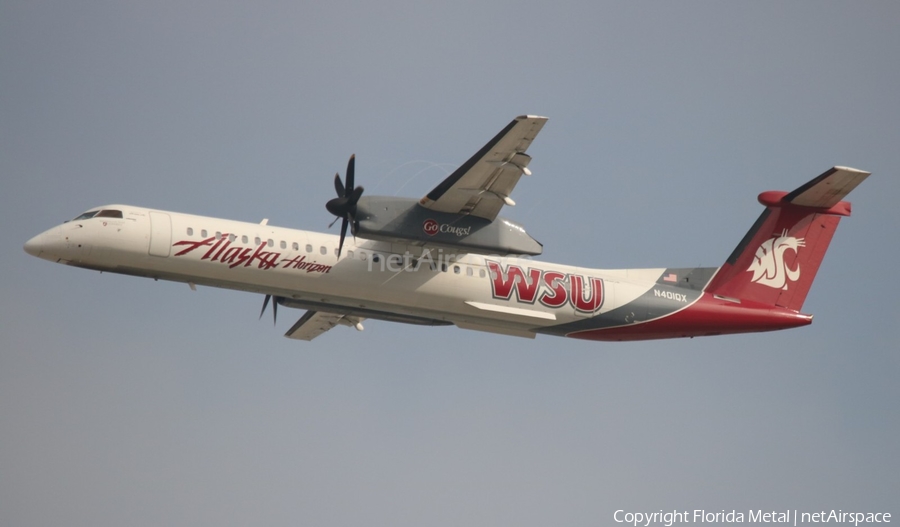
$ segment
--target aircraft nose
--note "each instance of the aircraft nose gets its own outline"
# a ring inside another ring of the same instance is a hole
[[[44,245],[44,241],[45,235],[42,233],[32,238],[25,243],[24,248],[25,252],[33,256],[37,257],[39,256]]]
[[[32,256],[55,260],[57,256],[53,256],[60,252],[62,248],[60,244],[62,238],[59,227],[55,227],[32,238],[25,243],[24,248],[25,252]]]

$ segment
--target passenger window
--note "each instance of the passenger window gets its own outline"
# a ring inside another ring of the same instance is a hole
[[[311,244],[307,244],[306,247],[306,251],[307,253],[311,253],[313,251],[313,247]]]
[[[460,266],[456,265],[454,265],[454,273],[456,274],[460,274]]]
[[[261,245],[262,242],[260,236],[259,238],[258,236],[254,238],[255,245],[257,246]]]
[[[365,252],[361,251],[360,254],[360,258],[362,261],[366,261],[367,257],[367,255]]]
[[[441,271],[443,272],[447,272],[448,268],[447,263],[443,262],[441,264]]]
[[[274,247],[274,241],[272,239],[268,239],[267,242],[267,246],[270,247]]]
[[[486,274],[485,270],[484,269],[480,269],[479,272],[479,277],[484,278]]]
[[[377,253],[373,253],[372,257],[372,261],[375,263],[379,263],[380,262],[381,256]]]
[[[292,245],[292,249],[295,251],[299,250],[299,245],[297,242],[293,242]]]
[[[237,237],[233,234],[229,234],[228,238],[229,240],[229,242],[235,242]]]
[[[204,228],[202,231],[201,229],[201,237],[206,238],[207,236],[207,232]]]
[[[321,246],[320,248],[320,252],[322,255],[326,255],[327,253],[327,249],[325,246]]]
[[[354,257],[354,252],[352,250],[348,250],[347,254],[348,258],[353,259]]]
[[[466,270],[467,277],[468,276],[473,276],[473,270],[471,267],[467,267]]]
[[[491,272],[490,270],[490,276],[492,280],[496,280],[498,277],[497,273],[496,272],[492,270]]]
[[[188,236],[193,236],[193,229],[190,227],[188,227],[186,232]]]
[[[242,241],[242,243],[247,244],[249,240],[247,235],[242,235],[241,239]]]
[[[222,237],[222,233],[219,231],[218,230],[215,234],[215,239],[220,240]]]

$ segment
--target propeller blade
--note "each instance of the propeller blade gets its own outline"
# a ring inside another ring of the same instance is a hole
[[[343,197],[345,193],[345,188],[342,182],[338,173],[335,174],[334,184],[336,192],[338,197]]]
[[[273,326],[277,325],[277,309],[278,301],[277,296],[273,301]]]
[[[346,176],[345,197],[349,197],[354,188],[355,176],[355,153],[349,158]]]
[[[273,301],[273,324],[277,324],[277,313],[278,297],[273,298],[272,296],[267,294],[264,299],[263,305],[260,314],[259,319],[261,319],[267,307],[271,298]]]
[[[328,228],[330,229],[337,221],[341,217],[335,217],[335,219],[329,224]]]
[[[348,220],[346,216],[343,219],[341,229],[339,245],[337,256],[340,257],[348,225]]]
[[[261,319],[264,313],[269,302],[270,298],[271,295],[266,295],[264,299],[264,301],[259,317],[259,319]]]
[[[341,238],[338,253],[338,258],[340,256],[348,225],[352,221],[352,231],[355,237],[358,227],[358,223],[356,219],[357,205],[364,191],[363,187],[355,187],[355,154],[352,154],[348,162],[347,170],[343,183],[338,173],[335,175],[334,184],[338,196],[326,202],[326,209],[336,217],[329,225],[329,229],[335,224],[338,218],[343,219],[341,230]]]
[[[348,197],[348,204],[354,207],[360,198],[364,190],[365,189],[361,186],[354,188]],[[355,209],[354,212],[355,214]]]

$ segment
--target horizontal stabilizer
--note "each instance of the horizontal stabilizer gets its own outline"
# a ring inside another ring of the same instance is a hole
[[[852,168],[836,166],[784,196],[783,201],[800,206],[820,208],[830,208],[837,204],[864,180],[871,173]]]

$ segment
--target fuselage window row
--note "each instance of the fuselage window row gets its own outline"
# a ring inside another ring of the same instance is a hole
[[[462,274],[462,269],[465,268],[465,275],[471,277],[476,276],[473,266],[453,265],[453,274]],[[352,260],[356,258],[357,254],[360,261],[366,261],[369,257],[365,251],[356,251],[349,249],[346,254],[347,258]],[[271,239],[264,240],[257,236],[253,240],[257,246],[264,244],[268,247],[275,247],[275,241]],[[384,256],[378,253],[371,253],[372,263],[379,263]],[[277,245],[283,250],[287,250],[289,243],[281,239]],[[440,272],[449,272],[450,268],[447,263],[443,262],[440,265]],[[291,250],[300,251],[302,246],[297,242],[291,242]],[[328,255],[328,246],[322,245],[318,251],[323,255]],[[481,278],[487,277],[487,273],[484,268],[480,268],[477,275]],[[232,243],[238,240],[237,235],[228,233],[227,238]],[[313,244],[307,244],[303,247],[307,253],[313,253]],[[248,235],[240,235],[241,243],[247,244],[250,240]],[[194,227],[186,227],[186,234],[194,237]],[[214,235],[216,240],[220,240],[225,235],[220,231],[216,231]],[[207,229],[200,229],[200,236],[205,239],[208,234]],[[429,265],[430,270],[434,271],[438,270],[438,266],[432,261]],[[99,217],[101,215],[94,213],[87,213],[83,216],[91,215]],[[413,267],[418,269],[417,260],[413,260]],[[394,257],[402,259],[403,255],[390,255]],[[523,280],[530,284],[530,276]],[[490,276],[494,279],[495,273],[491,272]],[[333,248],[336,256],[338,248]],[[118,211],[101,211],[113,213]],[[518,281],[524,277],[516,277]],[[105,217],[114,217],[110,215]]]

